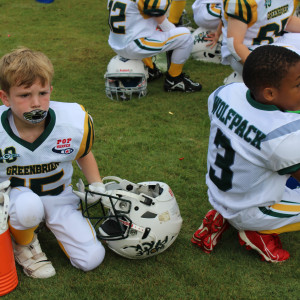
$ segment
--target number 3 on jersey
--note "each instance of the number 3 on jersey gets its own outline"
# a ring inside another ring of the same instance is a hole
[[[216,171],[211,165],[209,171],[209,177],[218,188],[224,192],[230,190],[232,187],[233,173],[230,167],[234,164],[235,153],[231,145],[230,141],[223,133],[219,128],[217,131],[214,141],[214,143],[219,152],[219,150],[224,149],[224,154],[217,153],[214,165],[215,166],[221,169],[220,177],[216,176]]]
[[[125,16],[126,4],[118,1],[116,2],[115,2],[112,0],[109,3],[109,19],[108,21],[110,28],[111,31],[117,34],[125,34],[125,26],[123,25],[116,25],[115,23],[125,22]],[[119,13],[115,15],[112,15],[112,12],[117,13],[115,12]]]

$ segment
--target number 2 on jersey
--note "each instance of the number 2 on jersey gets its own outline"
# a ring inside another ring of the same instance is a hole
[[[116,2],[115,2],[112,0],[109,3],[109,19],[108,21],[110,28],[111,31],[117,34],[125,34],[125,26],[123,25],[116,25],[115,23],[125,22],[125,16],[126,4],[118,1]],[[118,10],[118,15],[113,15],[110,13],[115,12]]]

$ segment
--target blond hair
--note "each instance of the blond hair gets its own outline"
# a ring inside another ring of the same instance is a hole
[[[46,55],[41,52],[31,50],[27,48],[22,47],[15,50],[3,56],[0,61],[0,83],[1,89],[7,93],[9,93],[10,88],[13,86],[19,86],[24,85],[29,88],[38,78],[41,82],[42,86],[48,83],[51,84],[54,72],[53,66],[50,60]]]

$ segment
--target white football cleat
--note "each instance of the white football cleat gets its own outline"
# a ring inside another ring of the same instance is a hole
[[[13,246],[15,258],[16,262],[23,267],[23,270],[26,275],[33,278],[48,278],[54,276],[56,273],[54,268],[51,263],[47,258],[44,252],[42,252],[36,233],[32,241],[32,242],[27,245],[19,245],[12,239]]]

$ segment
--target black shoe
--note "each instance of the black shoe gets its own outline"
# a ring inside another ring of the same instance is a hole
[[[178,76],[177,77],[173,77],[171,76],[167,73],[165,80],[164,87],[165,91],[171,92],[172,91],[192,92],[201,91],[202,87],[203,86],[199,83],[193,82],[189,77],[189,76],[184,73],[182,73]]]
[[[156,67],[155,63],[153,63],[154,67],[153,69],[152,69],[148,67],[147,66],[148,72],[149,78],[148,76],[147,82],[149,82],[159,78],[163,76],[163,74],[161,70]]]

